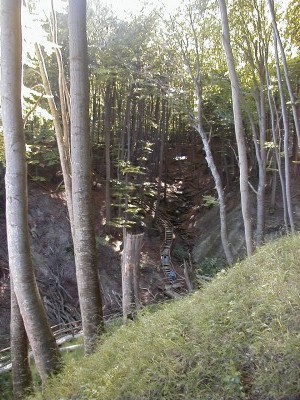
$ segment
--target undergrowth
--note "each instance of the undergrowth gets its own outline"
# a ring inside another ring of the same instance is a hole
[[[205,289],[183,299],[159,308],[155,313],[144,311],[140,313],[138,321],[129,323],[102,337],[97,353],[89,357],[70,361],[66,365],[64,372],[52,380],[42,394],[38,393],[30,399],[59,400],[154,400],[158,399],[171,400],[237,400],[241,399],[262,400],[278,400],[285,396],[293,396],[300,393],[300,236],[295,236],[264,246],[252,257],[225,272],[220,273]]]

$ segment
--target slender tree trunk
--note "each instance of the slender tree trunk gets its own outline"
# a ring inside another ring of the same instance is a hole
[[[271,196],[269,212],[272,213],[274,213],[276,206],[276,199],[277,181],[277,172],[274,166],[273,172],[271,190]],[[275,166],[276,161],[275,154],[273,154],[273,163]]]
[[[279,120],[277,115],[277,130],[275,124],[275,119],[273,103],[274,103],[272,94],[271,83],[268,70],[267,59],[265,59],[265,65],[266,79],[268,91],[267,90],[268,96],[268,100],[271,120],[272,134],[273,141],[274,145],[274,149],[273,149],[277,165],[281,186],[282,198],[284,217],[285,227],[287,233],[289,231],[288,224],[288,216],[287,205],[286,192],[284,176],[282,169],[280,156],[281,148],[280,141],[277,140],[276,134],[276,130],[280,131],[279,130]]]
[[[14,400],[22,400],[32,391],[32,377],[29,362],[29,351],[28,340],[22,317],[20,311],[15,293],[14,291],[12,279],[11,280],[11,311],[10,334],[11,352],[12,374],[13,392]]]
[[[92,142],[95,143],[97,142],[96,137],[96,133],[97,115],[97,95],[96,76],[94,79],[92,91],[92,119],[91,134]]]
[[[284,49],[279,32],[276,20],[274,6],[274,0],[268,0],[269,8],[272,20],[274,35],[276,36],[276,40],[280,50],[283,66],[285,79],[292,107],[294,122],[298,141],[298,145],[300,148],[300,126],[297,113],[297,103],[293,92],[291,83],[289,77],[287,62]]]
[[[92,209],[90,143],[89,130],[89,98],[88,65],[86,29],[86,0],[69,0],[69,32],[70,54],[71,132],[72,167],[72,188],[74,223],[74,245],[76,270],[83,329],[85,353],[90,354],[95,348],[97,337],[103,330],[103,318],[100,285],[97,266],[95,234],[94,229],[94,219]]]
[[[256,156],[256,158],[258,165],[258,174],[259,172],[258,187],[256,192],[257,202],[257,210],[256,233],[256,245],[258,246],[262,244],[264,235],[265,215],[265,197],[266,175],[266,151],[265,147],[266,135],[266,121],[264,91],[264,86],[261,84],[259,98],[256,98],[257,111],[259,118],[259,129],[260,133],[258,138],[258,136],[255,124],[252,116],[248,110],[249,119],[253,135],[253,139]]]
[[[291,196],[290,175],[289,152],[289,127],[288,118],[284,93],[281,77],[279,58],[278,53],[277,42],[277,38],[274,32],[274,43],[276,66],[278,86],[280,97],[282,117],[283,121],[284,133],[284,145],[285,167],[285,183],[286,195],[287,207],[290,224],[291,229],[291,233],[295,234],[295,230],[293,214]]]
[[[163,98],[162,103],[162,108],[161,112],[162,114],[160,122],[160,130],[159,128],[160,136],[159,157],[158,179],[157,188],[157,199],[156,206],[158,210],[160,204],[161,198],[161,192],[162,182],[163,172],[165,149],[165,136],[166,126],[167,100]]]
[[[70,125],[69,121],[70,109],[70,96],[66,81],[61,51],[58,42],[58,32],[56,14],[54,7],[53,0],[51,0],[51,15],[50,24],[52,32],[52,41],[56,44],[55,51],[56,58],[58,67],[58,83],[60,103],[61,113],[61,117],[63,128],[63,134],[64,144],[67,162],[70,163]]]
[[[222,182],[220,175],[216,167],[210,145],[208,135],[205,131],[203,125],[203,114],[202,77],[199,46],[198,37],[194,27],[191,8],[189,11],[191,27],[192,27],[195,44],[196,59],[192,62],[196,64],[196,70],[194,74],[193,67],[186,48],[181,45],[182,54],[186,66],[193,81],[197,100],[197,122],[195,128],[200,135],[204,148],[204,150],[208,167],[213,177],[215,183],[218,196],[221,231],[221,240],[226,259],[229,265],[233,265],[234,259],[228,239],[228,234],[226,214],[226,207]]]
[[[105,164],[106,168],[105,199],[105,204],[106,226],[108,230],[111,219],[111,160],[110,156],[111,136],[111,93],[110,86],[109,82],[106,86],[105,99],[104,131],[105,141]]]
[[[130,84],[129,92],[127,96],[125,115],[124,124],[124,142],[122,146],[123,152],[122,156],[122,160],[124,161],[129,165],[131,161],[132,139],[132,121],[131,119],[133,103],[134,92],[134,88],[133,84]],[[124,205],[124,220],[128,222],[128,215],[127,211],[129,202],[128,201],[128,196],[129,195],[125,194]],[[129,175],[127,171],[125,174],[125,187],[127,191],[129,180]],[[125,149],[126,146],[126,151]]]
[[[224,0],[218,0],[221,13],[222,27],[223,32],[222,36],[231,84],[233,109],[235,129],[238,151],[240,174],[240,182],[241,202],[247,252],[248,256],[252,255],[254,249],[253,242],[253,232],[251,218],[250,195],[248,181],[248,164],[246,146],[245,135],[243,125],[241,107],[241,101],[240,86],[234,63],[234,59],[230,41],[230,34],[228,20],[226,1]]]
[[[165,143],[167,143],[169,136],[169,127],[170,111],[167,103],[166,117],[165,130]],[[167,164],[167,160],[164,164],[164,198],[165,202],[167,198],[167,187],[168,177]],[[166,147],[166,144],[165,145]]]
[[[2,0],[1,5],[1,70],[2,116],[5,144],[6,166],[6,215],[8,248],[10,272],[17,300],[39,374],[44,383],[48,375],[60,369],[61,365],[61,359],[58,348],[49,326],[44,308],[41,301],[36,283],[30,252],[28,224],[27,169],[25,158],[25,139],[23,129],[21,98],[22,68],[21,6],[21,1]]]
[[[206,133],[204,130],[202,122],[202,96],[200,84],[196,79],[195,88],[197,93],[198,109],[198,119],[197,130],[201,137],[204,148],[207,163],[210,170],[214,179],[218,196],[219,209],[221,230],[221,238],[222,244],[228,265],[233,265],[234,259],[230,246],[228,239],[228,233],[226,213],[226,207],[222,182],[220,175],[216,167],[211,150],[208,138]]]
[[[35,44],[35,49],[40,71],[43,84],[45,92],[47,96],[48,103],[53,120],[58,148],[62,170],[66,194],[66,198],[72,233],[73,237],[73,220],[72,197],[72,191],[71,168],[70,153],[69,142],[64,140],[67,135],[63,131],[60,120],[60,115],[57,109],[56,105],[54,101],[54,97],[52,92],[42,51],[40,44]]]
[[[155,150],[153,153],[155,165],[155,176],[159,175],[158,174],[159,162],[159,153],[160,155],[159,148],[159,143],[160,145],[159,136],[160,114],[160,99],[159,95],[156,99],[154,113],[154,119],[155,123],[154,130],[154,142]]]
[[[261,78],[260,91],[258,106],[259,123],[260,131],[260,136],[259,141],[260,145],[260,149],[259,156],[260,154],[259,171],[259,178],[257,200],[257,216],[256,239],[256,244],[261,245],[264,239],[265,217],[265,200],[266,178],[266,118],[264,86],[265,79]]]

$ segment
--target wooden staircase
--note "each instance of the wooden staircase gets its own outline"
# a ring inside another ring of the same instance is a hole
[[[143,206],[146,212],[150,213],[156,222],[159,227],[164,231],[164,240],[162,244],[160,253],[161,255],[161,266],[167,281],[165,284],[167,291],[176,291],[177,297],[180,292],[185,292],[184,285],[183,286],[184,279],[180,278],[176,272],[173,266],[171,256],[171,249],[174,237],[174,228],[172,224],[166,215],[156,208],[156,204],[150,204],[150,202],[144,202]]]

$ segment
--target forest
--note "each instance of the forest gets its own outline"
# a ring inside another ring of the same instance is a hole
[[[299,179],[300,113],[299,31],[300,0],[183,0],[171,9],[164,4],[141,2],[140,10],[120,16],[114,7],[98,0],[1,0],[0,248],[0,397],[4,399],[139,399],[203,399],[296,400],[300,398],[299,290],[298,231],[300,226]]]

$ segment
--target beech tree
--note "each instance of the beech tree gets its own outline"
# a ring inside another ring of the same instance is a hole
[[[281,158],[281,149],[279,136],[280,126],[279,116],[276,109],[276,105],[272,88],[271,80],[267,63],[267,60],[265,60],[265,66],[267,89],[268,101],[271,123],[272,138],[273,144],[273,148],[274,166],[276,161],[277,165],[277,168],[281,186],[283,210],[284,224],[287,233],[289,231],[288,224],[288,213],[286,193],[286,185],[284,177],[284,172],[282,167]],[[274,207],[275,199],[276,179],[277,172],[274,168],[273,180],[274,180],[272,192],[272,197],[275,197],[271,201],[271,207]]]
[[[204,126],[205,117],[203,103],[203,95],[205,75],[209,75],[209,68],[205,71],[205,63],[204,58],[207,58],[209,50],[205,44],[214,23],[212,17],[214,7],[212,7],[209,1],[206,1],[197,6],[197,12],[190,5],[187,10],[187,23],[190,30],[190,34],[185,26],[184,31],[179,34],[179,45],[184,63],[186,67],[194,88],[195,98],[195,113],[190,112],[191,124],[199,134],[203,145],[206,161],[214,180],[218,198],[220,220],[221,232],[221,240],[226,259],[229,265],[233,264],[234,259],[231,247],[228,238],[228,233],[225,198],[222,180],[215,162],[210,142],[210,136],[214,128]],[[174,26],[172,30],[179,30]],[[213,54],[209,54],[209,57],[213,58]],[[210,42],[209,47],[212,47]]]
[[[71,106],[71,147],[72,169],[72,192],[74,227],[74,245],[75,261],[84,339],[85,353],[91,353],[94,349],[98,335],[103,329],[103,318],[100,286],[97,263],[91,188],[91,169],[89,125],[89,92],[86,24],[86,0],[69,0],[69,32],[70,54],[70,84]]]
[[[11,281],[11,311],[10,334],[12,373],[13,392],[14,400],[20,399],[21,400],[32,390],[32,378],[29,360],[29,345],[27,336],[23,321],[18,304],[14,289],[12,279]]]
[[[36,283],[30,251],[28,227],[27,168],[25,157],[25,140],[24,136],[21,100],[22,70],[22,43],[21,20],[21,0],[2,0],[1,5],[1,70],[2,118],[5,144],[6,172],[5,180],[6,186],[6,214],[7,234],[10,274],[14,291],[39,374],[44,383],[48,375],[59,370],[61,366],[61,357],[54,337],[49,326]],[[15,318],[19,311],[13,309],[13,323],[17,322],[20,330],[22,329],[19,318]],[[19,359],[15,356],[12,348],[14,368],[18,368]],[[18,338],[12,336],[12,346]],[[12,295],[13,308],[17,307]],[[16,334],[17,330],[13,328],[11,333]],[[26,344],[23,333],[22,342]],[[22,365],[27,364],[24,359]],[[24,376],[21,369],[20,373]]]
[[[247,253],[249,257],[253,252],[253,231],[251,218],[250,201],[250,196],[248,182],[248,163],[244,129],[243,124],[242,115],[241,100],[240,85],[235,65],[231,44],[226,1],[224,0],[218,0],[221,13],[223,46],[225,51],[231,84],[233,109],[235,129],[236,139],[237,143],[240,174],[240,188],[242,212],[244,225]]]
[[[233,40],[237,49],[237,53],[240,58],[240,62],[245,64],[241,74],[241,79],[243,83],[244,97],[243,107],[247,112],[252,133],[258,172],[257,190],[253,188],[256,194],[257,200],[256,239],[256,245],[258,246],[262,244],[264,236],[265,214],[265,205],[266,177],[267,152],[266,148],[267,136],[267,108],[265,59],[269,53],[269,48],[271,28],[267,15],[265,2],[261,0],[240,0],[235,2],[231,10],[230,17],[232,22]]]
[[[275,47],[279,47],[280,52],[281,56],[285,80],[289,95],[292,108],[293,117],[298,143],[299,148],[300,146],[300,124],[298,119],[297,108],[297,104],[290,80],[288,68],[287,61],[283,45],[279,31],[276,19],[275,11],[274,6],[274,0],[268,0],[268,3],[272,21],[274,36],[276,36],[276,40]]]
[[[275,31],[274,34],[274,45],[275,53],[276,67],[278,86],[280,98],[281,109],[283,125],[284,137],[284,148],[285,170],[285,180],[286,200],[287,208],[289,219],[291,231],[294,235],[295,231],[295,227],[292,207],[291,190],[290,172],[289,151],[289,128],[287,107],[285,97],[283,85],[280,68],[278,49],[277,38]]]

